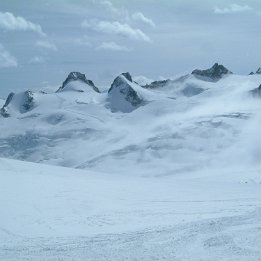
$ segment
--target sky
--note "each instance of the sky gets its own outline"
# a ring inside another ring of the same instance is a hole
[[[261,54],[260,50],[261,36],[261,0],[248,1],[234,0],[164,0],[29,0],[0,0],[0,98],[6,98],[9,92],[43,88],[47,86],[60,86],[70,71],[78,71],[85,73],[87,78],[93,80],[97,86],[109,87],[115,77],[122,72],[128,71],[133,75],[155,80],[170,78],[191,72],[195,68],[209,68],[216,62],[223,64],[230,70],[237,74],[247,74],[258,69],[261,65]]]

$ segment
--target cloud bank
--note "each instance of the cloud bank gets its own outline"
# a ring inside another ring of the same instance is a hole
[[[132,19],[136,21],[141,22],[148,25],[152,27],[155,27],[155,23],[150,19],[146,17],[143,13],[139,12],[135,12],[134,14],[133,12]]]
[[[151,40],[142,30],[134,28],[132,28],[129,24],[125,23],[121,23],[117,21],[112,22],[108,21],[93,20],[89,21],[86,20],[82,22],[82,27],[90,29],[95,31],[109,34],[118,35],[129,38],[129,39],[147,42],[151,42]]]
[[[214,10],[214,13],[219,14],[227,14],[240,13],[248,11],[250,11],[253,9],[247,5],[243,5],[243,6],[236,4],[230,4],[228,7],[224,8],[217,8],[217,6]]]
[[[12,31],[32,31],[37,33],[42,36],[46,36],[44,32],[42,30],[41,26],[37,24],[35,24],[29,21],[24,18],[19,16],[15,16],[15,15],[9,12],[4,12],[6,13],[0,12],[0,28],[5,30]]]

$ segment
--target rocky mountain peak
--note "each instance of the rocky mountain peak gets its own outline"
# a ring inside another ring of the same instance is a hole
[[[99,93],[100,92],[98,88],[96,87],[92,81],[86,78],[85,74],[83,74],[79,72],[70,72],[66,79],[63,83],[61,87],[59,88],[57,92],[59,92],[63,91],[68,84],[75,81],[79,81],[84,83],[90,86],[95,91]]]
[[[137,84],[132,81],[132,76],[128,73],[123,73],[117,77],[116,78],[113,82],[108,92],[110,102],[112,106],[112,110],[121,111],[125,112],[133,110],[134,108],[138,106],[142,103],[142,99],[139,95],[135,89],[135,87],[141,87]]]
[[[122,74],[128,81],[132,82],[132,80],[133,82],[132,77],[129,72],[125,72],[127,73],[122,73]]]
[[[222,65],[220,65],[217,63],[216,63],[210,68],[205,70],[201,70],[197,69],[192,72],[192,74],[204,80],[204,79],[208,79],[213,81],[217,81],[221,79],[223,76],[228,75],[233,73],[227,69],[227,68]]]
[[[168,85],[168,84],[172,81],[168,79],[166,80],[154,81],[149,84],[147,84],[141,87],[148,89],[154,89],[164,87]]]
[[[132,84],[133,80],[132,82],[132,77],[129,72],[125,72],[127,73],[123,73],[116,77],[113,82],[108,92],[109,93],[111,92],[112,88],[113,88],[123,85],[128,85],[130,84],[127,82],[131,82]]]

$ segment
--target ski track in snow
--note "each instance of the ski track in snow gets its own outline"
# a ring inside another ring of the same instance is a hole
[[[256,261],[260,260],[261,254],[261,219],[260,221],[261,210],[235,217],[226,217],[181,225],[174,227],[168,227],[159,229],[140,231],[129,233],[102,235],[91,237],[75,237],[65,238],[61,237],[41,238],[20,238],[16,236],[15,239],[9,239],[0,245],[0,259],[3,260],[106,260],[196,260],[194,261],[204,260],[208,261],[213,260],[247,260]]]

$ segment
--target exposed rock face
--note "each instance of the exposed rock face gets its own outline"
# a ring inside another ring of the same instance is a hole
[[[127,73],[122,73],[122,74],[128,81],[133,82],[132,77],[129,72],[125,72]]]
[[[162,88],[168,86],[172,84],[174,85],[175,84],[179,84],[183,83],[188,79],[189,75],[185,75],[183,76],[182,76],[178,78],[173,80],[169,79],[159,81],[155,81],[142,87],[148,89],[153,89]]]
[[[87,79],[85,75],[79,72],[71,72],[63,83],[61,87],[59,88],[57,92],[60,92],[64,90],[68,84],[75,81],[79,81],[86,84],[91,87],[94,91],[100,93],[99,89],[96,87],[92,81]],[[84,92],[84,90],[82,89],[77,90],[80,92]]]
[[[12,106],[16,108],[21,113],[25,113],[31,110],[35,107],[34,93],[32,91],[28,90],[26,91],[18,94],[12,93],[9,94],[3,107],[1,108],[0,113],[3,117],[9,117],[10,115],[10,108],[8,107]]]
[[[8,106],[12,99],[15,94],[16,93],[11,92],[8,96],[3,107],[1,108],[0,113],[3,117],[9,117],[10,115],[8,110]]]
[[[217,63],[216,63],[209,69],[203,70],[199,70],[197,69],[192,72],[192,74],[198,78],[202,79],[203,80],[217,81],[224,77],[222,76],[228,75],[233,73],[230,71],[222,65],[220,65]]]
[[[256,97],[261,97],[261,85],[260,83],[259,87],[250,91],[253,96]]]
[[[142,88],[152,89],[161,88],[167,86],[170,82],[171,84],[171,80],[167,79],[168,80],[156,81],[155,81],[151,83],[141,87],[144,87]]]
[[[28,90],[24,92],[25,98],[24,102],[21,106],[20,112],[23,113],[24,113],[31,110],[31,108],[32,110],[35,104],[34,103],[34,96],[33,92]]]
[[[111,87],[108,92],[109,99],[112,107],[112,110],[117,111],[129,112],[137,107],[141,104],[143,100],[142,99],[134,88],[133,86],[137,86],[141,88],[140,86],[133,82],[131,75],[127,72],[128,73],[123,73],[115,79],[111,86]]]

